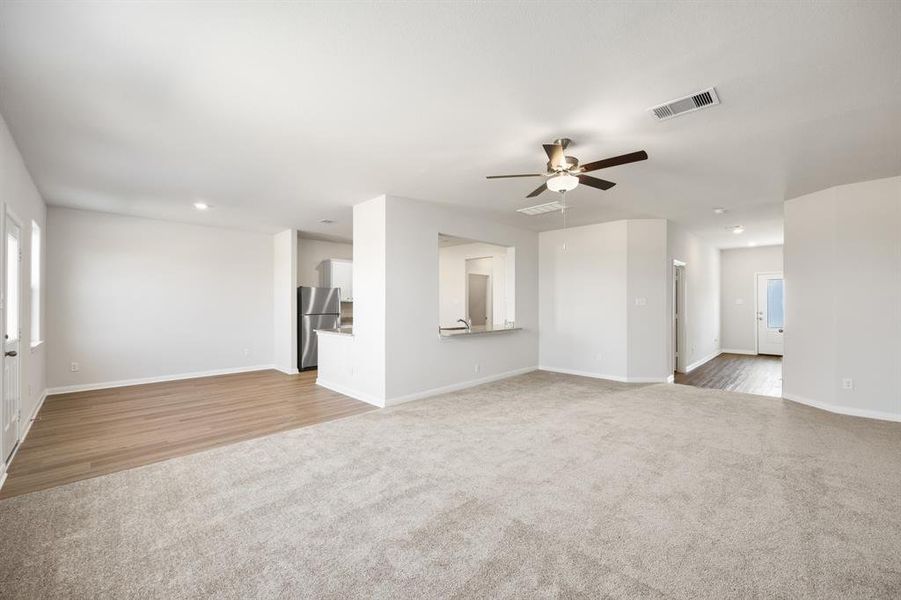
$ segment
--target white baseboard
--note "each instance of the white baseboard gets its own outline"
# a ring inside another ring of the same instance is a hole
[[[31,428],[48,395],[48,391],[46,389],[42,394],[34,410],[28,419],[25,429],[21,436],[20,444],[23,443]]]
[[[675,380],[674,374],[667,377],[666,383],[670,383],[670,384],[674,383],[674,378]]]
[[[73,385],[47,388],[46,395],[54,395],[73,392],[97,390],[129,386],[182,380],[230,374],[276,369],[275,365],[256,365],[250,366],[177,374],[153,377]]]
[[[901,422],[901,414],[897,413],[891,413],[830,404],[824,402],[806,398],[793,394],[783,394],[784,399],[834,413],[850,416],[868,418],[896,422]]]
[[[720,350],[721,353],[735,354],[750,355],[756,355],[758,354],[755,350],[739,349],[724,349],[726,348]]]
[[[620,376],[571,369],[544,365],[540,365],[538,369],[545,371],[564,374],[580,376],[613,381],[627,383],[627,378]]]
[[[41,394],[40,399],[32,413],[28,419],[24,430],[21,435],[19,442],[7,462],[0,462],[0,490],[7,479],[7,474],[8,466],[13,460],[22,446],[30,430],[33,423],[40,411],[48,394],[46,390]]]
[[[381,408],[385,406],[384,400],[337,383],[330,382],[321,378],[317,378],[316,383],[318,385],[349,397],[368,403]]]
[[[672,374],[666,377],[627,377],[563,368],[543,365],[538,367],[541,370],[558,373],[608,380],[625,383],[672,383],[673,378]]]
[[[291,368],[287,369],[273,365],[271,368],[285,374],[292,375],[297,375],[300,371],[296,368]]]
[[[416,392],[402,396],[387,399],[386,404],[392,406],[400,404],[460,390],[524,374],[538,370],[538,367],[533,366],[504,372],[480,378],[431,389]]]
[[[723,352],[729,352],[718,349],[716,351],[703,358],[688,365],[683,373],[689,373],[694,370],[718,356]]]

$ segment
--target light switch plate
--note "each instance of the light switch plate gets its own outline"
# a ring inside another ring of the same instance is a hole
[[[853,383],[853,379],[851,378],[843,378],[842,381],[842,388],[846,390],[853,390],[854,388]]]
[[[637,297],[635,300],[635,305],[638,306],[646,306],[647,304],[647,298],[645,297]]]
[[[742,305],[744,304],[744,300],[741,298],[739,298],[735,300],[735,304],[738,305]]]

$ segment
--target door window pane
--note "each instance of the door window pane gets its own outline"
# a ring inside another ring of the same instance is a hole
[[[784,308],[783,285],[783,279],[768,279],[767,284],[767,327],[772,329],[784,327]]]
[[[19,311],[18,301],[19,297],[18,282],[18,269],[19,265],[18,256],[19,252],[18,239],[12,235],[8,235],[7,242],[7,258],[6,289],[7,293],[6,302],[6,337],[7,341],[13,341],[18,339],[18,335],[19,325],[18,321]]]

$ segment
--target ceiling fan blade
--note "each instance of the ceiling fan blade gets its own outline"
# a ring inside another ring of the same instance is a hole
[[[586,175],[578,175],[579,183],[602,190],[607,190],[616,185],[616,183],[605,180]]]
[[[517,174],[513,175],[506,175],[488,176],[485,178],[490,179],[508,178],[529,177],[539,177],[544,175],[542,174]]]
[[[546,184],[542,184],[541,186],[528,195],[527,194],[527,198],[530,198],[535,197],[539,195],[548,189]]]
[[[581,167],[581,172],[588,172],[601,169],[639,161],[646,160],[649,155],[643,150],[635,152],[601,160],[586,164]]]
[[[553,166],[557,166],[564,165],[564,160],[563,147],[559,144],[544,144],[543,147],[549,159],[550,164]]]

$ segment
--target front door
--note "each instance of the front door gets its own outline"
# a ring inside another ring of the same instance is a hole
[[[3,289],[4,343],[3,371],[2,428],[1,440],[3,461],[9,458],[19,441],[20,427],[19,359],[20,345],[20,298],[21,282],[20,228],[7,213],[5,221],[6,225],[6,252],[5,281]]]
[[[758,354],[776,355],[783,356],[784,308],[784,282],[782,272],[778,273],[762,273],[757,275],[757,311],[758,345],[757,350]]]

